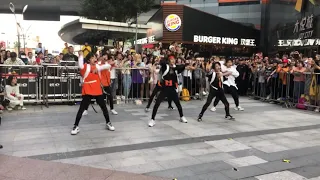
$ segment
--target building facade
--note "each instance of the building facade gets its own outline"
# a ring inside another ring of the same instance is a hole
[[[259,0],[176,0],[177,5],[178,4],[183,4],[202,11],[236,22],[240,23],[260,29],[261,23],[261,1]]]
[[[320,52],[318,48],[320,44],[320,32],[318,27],[320,27],[319,20],[320,13],[319,0],[270,0],[265,5],[265,14],[262,14],[264,22],[264,28],[261,32],[261,39],[265,43],[264,51],[273,54],[278,51],[283,51],[287,53],[296,50],[306,55],[311,56],[316,52]]]

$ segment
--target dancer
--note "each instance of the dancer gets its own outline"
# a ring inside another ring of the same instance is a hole
[[[150,107],[152,102],[154,98],[158,93],[159,91],[160,93],[161,87],[161,81],[160,81],[162,77],[161,78],[162,74],[160,73],[160,69],[157,68],[160,68],[160,65],[155,65],[158,67],[154,70],[156,71],[159,70],[157,78],[158,78],[157,83],[152,92],[151,96],[149,98],[148,103],[146,107],[145,111],[148,112],[150,111]],[[174,110],[174,107],[172,105],[172,100],[170,99],[168,99],[168,109],[170,110]]]
[[[223,81],[223,76],[226,75],[221,72],[221,66],[219,62],[214,62],[213,65],[207,69],[207,71],[211,71],[207,75],[210,81],[210,87],[209,94],[207,98],[207,100],[202,109],[198,117],[198,121],[200,122],[202,121],[202,117],[204,113],[207,109],[208,107],[211,103],[214,97],[218,98],[224,103],[225,107],[225,114],[226,112],[225,118],[229,120],[234,120],[234,118],[230,115],[229,108],[229,104],[225,96],[222,83]]]
[[[103,86],[104,92],[104,99],[108,100],[109,101],[110,109],[112,110],[110,110],[113,115],[117,115],[118,113],[118,112],[114,110],[114,106],[113,97],[111,90],[110,83],[111,85],[110,75],[110,71],[107,69],[103,70],[102,69],[100,73],[99,74],[98,72],[101,83],[101,86]],[[106,63],[107,58],[108,60],[108,64],[111,65],[111,68],[114,68],[114,63],[111,56],[109,58],[107,55],[103,55],[105,56],[99,58],[98,64],[101,66],[105,65]],[[90,104],[88,104],[88,105],[83,113],[84,116],[88,115],[88,108]]]
[[[155,104],[153,108],[152,116],[150,121],[148,122],[149,127],[153,127],[155,124],[155,117],[158,109],[161,103],[165,97],[167,97],[169,102],[169,100],[171,100],[175,103],[180,115],[180,121],[184,123],[187,123],[187,119],[183,116],[183,112],[178,95],[177,91],[177,87],[178,83],[177,74],[181,73],[185,68],[185,66],[183,65],[175,65],[175,57],[173,56],[169,56],[169,60],[168,65],[164,60],[160,61],[161,68],[160,66],[160,71],[162,75],[161,82],[161,87],[162,87]]]
[[[80,73],[83,79],[82,94],[82,99],[76,118],[74,126],[71,132],[71,135],[75,135],[79,133],[80,131],[79,127],[78,126],[83,113],[90,103],[92,98],[95,98],[97,103],[100,107],[103,112],[106,122],[106,126],[108,130],[113,131],[115,130],[114,126],[112,125],[110,121],[108,112],[103,96],[100,79],[98,73],[99,73],[103,70],[111,68],[109,64],[107,64],[100,66],[96,64],[97,60],[94,54],[93,53],[89,53],[86,58],[86,59],[88,63],[86,64],[83,63],[83,52],[81,52],[79,57],[79,61],[78,65],[80,69]]]
[[[240,111],[244,111],[244,107],[243,109],[240,105],[239,107],[239,100],[238,89],[235,81],[236,79],[239,75],[239,73],[233,65],[233,61],[229,59],[230,60],[226,60],[226,64],[225,62],[226,67],[221,68],[224,75],[227,79],[223,82],[223,86],[226,91],[230,93],[234,100],[236,107],[233,109]],[[217,96],[211,109],[212,112],[216,111],[216,107],[220,100]]]

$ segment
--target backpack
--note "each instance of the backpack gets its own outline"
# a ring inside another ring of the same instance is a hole
[[[182,90],[182,99],[181,97],[182,101],[189,101],[190,99],[190,95],[188,89],[184,88]]]
[[[301,96],[298,100],[298,104],[296,104],[296,108],[299,109],[307,110],[305,109],[307,109],[306,105],[308,101],[307,100],[302,94]]]

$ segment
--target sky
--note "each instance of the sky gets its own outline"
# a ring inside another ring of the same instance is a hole
[[[75,16],[61,16],[60,21],[37,21],[23,20],[22,15],[17,15],[17,21],[20,22],[22,28],[28,40],[26,40],[28,48],[35,48],[31,46],[36,46],[36,36],[39,36],[39,40],[45,47],[49,52],[53,50],[60,50],[64,47],[64,43],[58,35],[58,32],[61,28],[65,24],[74,20],[79,19],[79,17]],[[15,18],[13,14],[0,14],[1,23],[0,30],[0,41],[9,42],[10,44],[16,42],[18,38],[17,37],[17,29],[15,21]]]

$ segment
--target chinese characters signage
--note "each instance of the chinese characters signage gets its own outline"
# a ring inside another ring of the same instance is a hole
[[[309,38],[313,36],[314,28],[314,16],[312,13],[311,15],[304,17],[300,20],[297,20],[295,24],[293,32],[294,34],[298,34],[298,38],[301,39],[305,39]]]
[[[307,46],[319,46],[320,44],[320,39],[302,39],[304,40],[298,39],[291,39],[286,40],[278,40],[278,46],[285,47],[290,47]]]
[[[144,45],[142,44],[154,43],[155,41],[155,36],[150,36],[150,37],[139,39],[137,40],[137,44],[141,44]],[[134,43],[135,45],[135,40]]]
[[[193,41],[199,43],[206,43],[215,44],[232,45],[250,46],[256,46],[255,41],[255,39],[236,38],[226,37],[222,37],[208,36],[194,35]]]

